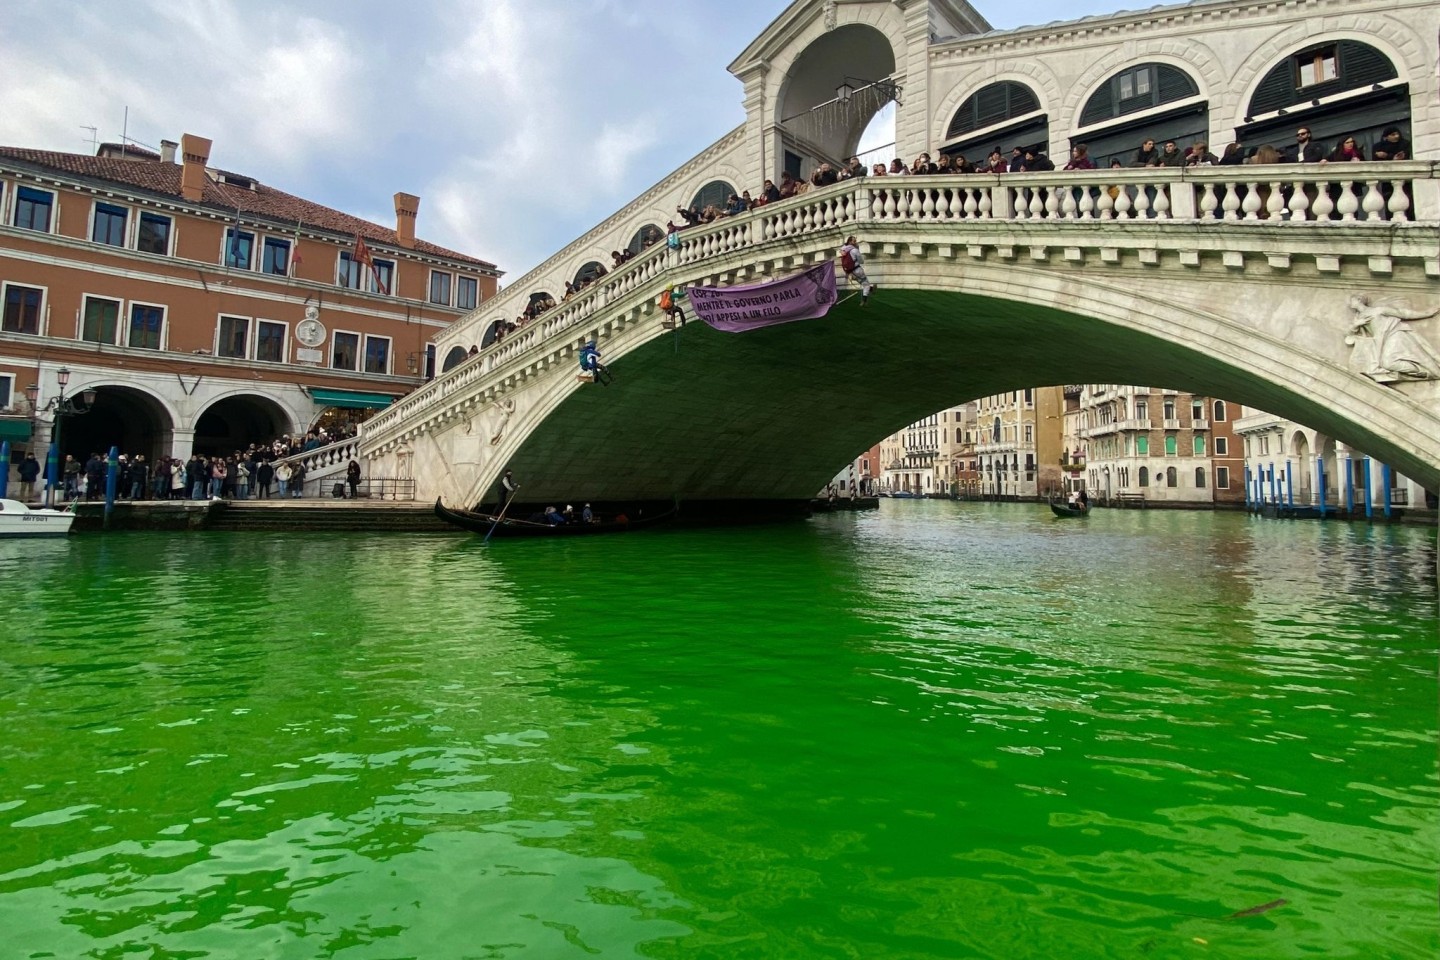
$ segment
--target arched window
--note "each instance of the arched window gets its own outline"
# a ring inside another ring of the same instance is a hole
[[[1149,486],[1150,477],[1148,468],[1144,467],[1140,467],[1138,473],[1138,486],[1144,488]]]
[[[464,361],[467,355],[467,351],[462,346],[455,346],[448,351],[442,366],[442,372],[447,372],[457,366]]]
[[[607,272],[603,266],[597,261],[590,261],[581,267],[575,276],[574,284],[577,288],[584,284],[594,280],[596,278],[603,275]]]
[[[952,117],[945,139],[951,142],[943,150],[948,154],[966,153],[972,161],[979,160],[994,146],[1001,145],[1007,155],[1011,147],[1017,145],[1034,145],[1048,148],[1049,135],[1047,116],[1038,113],[1041,108],[1037,95],[1026,85],[1011,81],[1003,81],[988,85],[967,98]]]
[[[1216,400],[1213,404],[1213,422],[1224,422],[1226,419],[1226,405],[1224,401]]]
[[[1166,469],[1165,481],[1167,487],[1174,488],[1178,487],[1178,470],[1174,467],[1170,467]]]
[[[1165,438],[1165,455],[1169,457],[1173,457],[1177,455],[1177,438],[1173,435],[1167,435]]]
[[[1114,75],[1091,96],[1081,113],[1079,125],[1084,127],[1199,95],[1198,86],[1190,76],[1178,68],[1167,64],[1150,63],[1129,67]]]
[[[1204,436],[1197,434],[1193,440],[1193,448],[1195,456],[1206,456],[1206,440]]]
[[[1205,489],[1207,484],[1206,471],[1202,466],[1195,469],[1195,485],[1197,489]]]
[[[648,224],[639,229],[627,245],[627,251],[632,254],[637,254],[664,239],[664,233],[661,228],[653,224]]]
[[[690,209],[697,211],[702,211],[708,206],[714,206],[723,210],[728,202],[730,196],[739,193],[732,185],[722,180],[715,180],[705,185],[695,196],[690,205]]]

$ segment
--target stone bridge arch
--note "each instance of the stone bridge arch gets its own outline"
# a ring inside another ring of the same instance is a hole
[[[1215,130],[1216,96],[1226,89],[1227,80],[1221,63],[1212,49],[1200,41],[1192,39],[1151,38],[1120,46],[1096,61],[1077,78],[1060,108],[1059,114],[1052,123],[1052,151],[1062,147],[1061,155],[1068,155],[1068,139],[1076,134],[1082,108],[1113,75],[1129,66],[1152,62],[1170,65],[1184,72],[1196,81],[1200,97],[1207,102],[1210,113],[1210,130]],[[1062,134],[1065,141],[1056,141]]]
[[[982,89],[996,83],[1009,82],[1021,84],[1034,92],[1047,116],[1052,132],[1052,140],[1063,98],[1059,80],[1053,70],[1046,64],[1030,61],[1012,63],[1009,69],[996,71],[974,70],[956,79],[940,98],[930,120],[929,127],[931,131],[929,142],[936,149],[946,142],[948,128],[957,110],[968,98]]]

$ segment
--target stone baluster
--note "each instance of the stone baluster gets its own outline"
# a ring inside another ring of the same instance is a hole
[[[963,202],[963,211],[965,219],[975,219],[980,216],[980,197],[977,197],[977,193],[981,193],[988,200],[988,191],[977,191],[971,188],[964,188],[963,193],[965,198]]]
[[[1215,219],[1215,212],[1219,204],[1219,199],[1216,195],[1213,183],[1206,181],[1200,203],[1201,219],[1207,220]]]
[[[1152,208],[1155,218],[1163,220],[1170,219],[1171,200],[1168,186],[1162,185],[1157,188]],[[1177,188],[1184,187],[1181,183],[1177,182]]]
[[[885,218],[885,202],[888,191],[881,189],[872,191],[872,196],[871,213],[872,219],[880,220]]]
[[[1367,182],[1365,193],[1361,203],[1365,215],[1364,219],[1370,221],[1383,219],[1386,211],[1386,204],[1380,189],[1379,181],[1373,180]]]
[[[896,218],[897,205],[896,198],[897,191],[892,189],[888,189],[884,191],[885,197],[883,208],[883,219],[892,220]]]
[[[1081,188],[1079,199],[1079,220],[1092,220],[1096,219],[1094,212],[1096,205],[1096,198],[1095,194],[1096,188],[1092,187]],[[1105,195],[1104,188],[1100,188],[1101,195]]]
[[[1046,206],[1046,202],[1041,195],[1043,191],[1038,188],[1029,188],[1029,199],[1026,205],[1029,219],[1041,219],[1045,216]]]
[[[1052,220],[1059,218],[1061,213],[1062,197],[1073,200],[1071,188],[1059,188],[1052,187],[1045,191],[1044,203],[1045,217]]]
[[[1392,192],[1387,205],[1391,221],[1409,221],[1410,201],[1407,192],[1407,183],[1398,181],[1392,184]]]
[[[935,195],[937,191],[933,188],[926,188],[921,191],[923,199],[921,210],[922,218],[928,220],[935,219],[936,208],[935,199]]]
[[[1306,183],[1295,181],[1286,185],[1291,192],[1287,205],[1290,221],[1304,221],[1310,219],[1310,201],[1305,191]]]
[[[1262,205],[1258,182],[1250,182],[1245,184],[1246,194],[1241,205],[1244,212],[1244,220],[1252,221],[1260,219],[1259,215]]]
[[[1066,219],[1073,220],[1077,218],[1078,206],[1076,199],[1076,188],[1066,186],[1062,191],[1063,200],[1060,205],[1060,209],[1053,215],[1061,215]]]
[[[1316,195],[1312,208],[1314,215],[1313,219],[1318,221],[1329,220],[1335,209],[1334,201],[1330,196],[1330,184],[1322,181],[1313,185]],[[1302,192],[1298,186],[1296,193]]]
[[[981,219],[1008,219],[1013,215],[1009,190],[1003,186],[998,186],[992,189],[984,189],[980,191],[979,206],[979,214]]]
[[[1354,189],[1356,182],[1347,180],[1342,182],[1341,194],[1339,199],[1338,206],[1342,221],[1353,221],[1357,219],[1355,215],[1360,208],[1360,201]]]
[[[1124,184],[1103,189],[1099,202],[1100,219],[1105,220],[1115,219],[1120,220],[1128,219],[1130,204],[1128,189]],[[1111,190],[1116,191],[1112,197]]]
[[[949,220],[954,219],[952,212],[953,208],[950,202],[953,193],[950,188],[941,188],[936,191],[935,212],[937,219],[944,220]]]

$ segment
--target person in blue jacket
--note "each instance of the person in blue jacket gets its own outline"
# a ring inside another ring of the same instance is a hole
[[[582,371],[578,378],[582,381],[599,383],[607,386],[613,378],[607,369],[600,361],[600,353],[593,339],[586,342],[581,348],[579,355],[579,364]]]

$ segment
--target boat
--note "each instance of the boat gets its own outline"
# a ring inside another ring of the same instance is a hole
[[[848,511],[871,510],[879,508],[879,496],[874,497],[854,497],[818,498],[811,501],[811,510],[816,513]]]
[[[596,523],[578,523],[554,524],[524,520],[507,516],[503,518],[481,512],[449,509],[437,498],[433,511],[441,520],[475,533],[497,537],[558,537],[628,532],[656,525],[673,517],[675,510],[671,510],[652,516],[621,520],[611,519]]]
[[[72,510],[32,509],[20,501],[9,499],[0,499],[0,538],[41,537],[62,537],[68,534],[76,516]]]
[[[1065,518],[1076,517],[1087,517],[1090,509],[1086,506],[1074,505],[1067,503],[1060,503],[1051,499],[1049,505],[1053,513],[1057,517]]]

